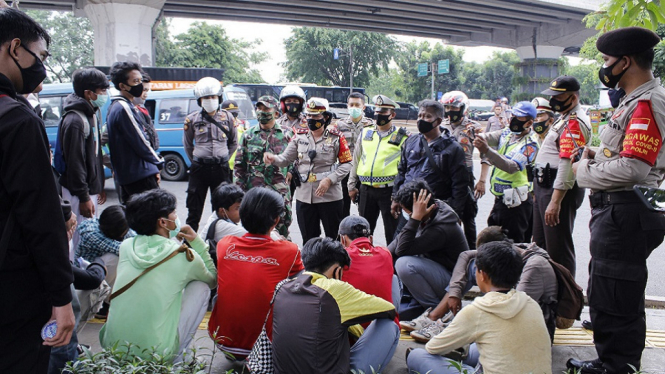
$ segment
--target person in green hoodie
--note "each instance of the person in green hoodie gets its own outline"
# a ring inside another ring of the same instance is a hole
[[[156,352],[173,358],[176,363],[180,361],[206,311],[210,290],[216,286],[217,272],[208,251],[208,245],[187,225],[181,227],[176,211],[176,196],[164,190],[155,189],[134,196],[127,202],[126,215],[129,226],[139,235],[124,241],[121,246],[116,281],[114,285],[107,322],[100,331],[100,342],[105,349],[119,342],[119,347],[126,342],[132,343],[131,352],[147,359],[153,346]],[[191,249],[172,239],[185,240],[191,244]]]

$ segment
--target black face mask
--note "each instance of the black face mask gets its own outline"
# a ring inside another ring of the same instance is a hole
[[[513,117],[511,120],[509,127],[511,132],[515,134],[521,134],[525,129],[525,124],[530,121],[529,120],[525,121],[520,121],[517,117]]]
[[[575,96],[570,96],[569,98],[563,101],[558,100],[553,97],[549,100],[550,107],[555,111],[558,112],[564,112],[569,109],[572,105],[572,98]]]
[[[420,133],[424,134],[430,132],[435,126],[435,121],[430,122],[420,119],[417,122],[417,127]]]
[[[617,108],[619,106],[621,98],[622,98],[626,95],[625,91],[621,88],[617,89],[619,90],[612,89],[608,90],[608,96],[610,100],[611,104],[613,108]]]
[[[239,112],[233,112],[232,114],[234,118],[237,118],[239,114]]]
[[[134,97],[140,97],[143,93],[143,88],[144,90],[143,83],[139,83],[138,85],[134,86],[130,86],[130,90],[127,91],[128,93]]]
[[[599,71],[599,78],[602,84],[607,87],[612,89],[616,87],[618,83],[627,70],[626,68],[617,75],[614,75],[612,72],[613,68],[623,59],[619,58],[615,63],[610,66],[605,67],[605,66],[601,67]]]
[[[22,47],[31,55],[35,58],[35,62],[31,66],[27,68],[23,68],[19,65],[18,61],[11,56],[20,71],[23,82],[23,87],[20,91],[16,91],[20,94],[27,94],[31,93],[43,82],[47,75],[45,67],[40,59],[31,51],[22,45],[19,45]]]
[[[285,105],[287,113],[292,114],[297,114],[301,112],[301,105],[296,103],[290,103]]]
[[[325,120],[323,119],[311,119],[311,118],[307,120],[307,123],[308,127],[311,131],[315,131],[321,128],[325,125]]]
[[[549,120],[548,118],[547,120],[539,122],[535,122],[533,125],[533,127],[534,131],[538,134],[542,134],[546,132],[549,127],[550,126],[546,124]]]
[[[451,122],[455,123],[456,122],[460,121],[462,118],[462,111],[460,110],[456,110],[458,111],[447,111],[445,112],[445,116],[449,118]]]
[[[382,114],[376,114],[375,112],[375,119],[377,123],[378,126],[384,126],[391,122],[391,114],[386,115]]]

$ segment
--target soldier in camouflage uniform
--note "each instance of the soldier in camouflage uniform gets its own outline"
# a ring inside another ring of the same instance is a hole
[[[280,167],[273,165],[266,165],[263,161],[263,153],[268,152],[278,154],[283,152],[293,137],[291,130],[281,127],[276,121],[278,101],[271,96],[262,96],[257,100],[256,107],[259,124],[246,130],[240,138],[234,169],[235,183],[246,192],[253,187],[269,187],[280,193],[285,199],[285,210],[276,228],[281,235],[288,238],[289,234],[288,229],[292,221],[291,196],[287,174],[289,167]]]
[[[375,125],[374,120],[364,116],[365,104],[365,99],[363,94],[356,92],[349,95],[347,102],[349,112],[349,116],[343,119],[339,119],[335,125],[340,132],[345,136],[348,146],[352,155],[354,154],[354,148],[357,141],[358,137],[362,132],[365,127],[371,127]],[[348,183],[349,175],[342,182],[343,195],[344,199],[344,207],[343,214],[345,218],[350,215],[350,211],[351,199],[349,195]]]

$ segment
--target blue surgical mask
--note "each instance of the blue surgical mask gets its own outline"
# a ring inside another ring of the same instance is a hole
[[[181,223],[179,219],[179,217],[178,216],[175,220],[171,220],[167,219],[167,220],[175,223],[176,226],[173,230],[169,229],[169,238],[174,238],[177,236],[181,229]]]
[[[363,112],[362,108],[353,107],[348,109],[349,113],[349,114],[351,117],[352,118],[358,118],[362,116]]]
[[[407,221],[411,218],[410,215],[403,210],[402,211],[402,215]]]
[[[109,99],[109,95],[107,94],[98,94],[96,100],[91,100],[92,105],[97,108],[101,108],[107,103]]]

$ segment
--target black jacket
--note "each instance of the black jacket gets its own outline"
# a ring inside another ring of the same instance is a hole
[[[435,215],[423,224],[421,221],[410,218],[396,239],[388,247],[394,258],[409,256],[421,255],[440,264],[452,273],[460,253],[469,250],[463,230],[459,224],[459,218],[449,205],[442,201],[436,201],[437,207]]]
[[[51,170],[48,141],[43,123],[37,116],[27,101],[17,95],[11,81],[0,73],[0,236],[4,230],[11,210],[14,217],[15,226],[11,233],[6,257],[0,266],[0,310],[4,323],[11,323],[6,317],[12,317],[27,312],[19,308],[4,310],[20,304],[28,298],[38,298],[50,306],[62,306],[71,302],[72,297],[70,285],[73,281],[65,223],[59,197]]]
[[[104,182],[104,173],[99,129],[96,125],[95,116],[96,111],[88,101],[72,93],[65,98],[64,111],[76,110],[82,112],[88,118],[89,130],[89,137],[85,137],[84,129],[85,125],[79,115],[73,112],[66,114],[58,131],[58,140],[61,144],[66,169],[60,178],[60,184],[69,190],[71,194],[78,197],[81,202],[86,202],[90,200],[90,195],[95,195],[103,192]]]
[[[428,158],[427,153],[423,147],[422,140],[424,136],[420,134],[409,137],[404,144],[396,178],[393,189],[395,194],[404,183],[419,179],[425,180],[434,194],[435,198],[448,202],[459,216],[463,212],[466,201],[469,196],[469,178],[468,171],[465,165],[465,155],[461,145],[444,130],[440,137],[429,146],[438,168],[434,169]]]

